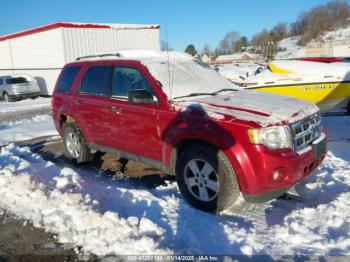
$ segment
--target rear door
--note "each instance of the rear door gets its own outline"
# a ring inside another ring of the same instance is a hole
[[[108,145],[110,138],[109,113],[110,107],[108,103],[109,101],[109,96],[111,81],[112,66],[108,64],[100,64],[96,65],[92,65],[84,69],[86,70],[81,80],[80,85],[75,96],[74,97],[72,103],[72,111],[75,115],[80,127],[89,143],[104,145]]]
[[[72,94],[72,88],[76,85],[79,80],[78,75],[81,69],[80,64],[75,66],[68,66],[64,67],[63,71],[61,72],[56,84],[52,97],[51,104],[52,102],[52,113],[57,129],[60,130],[61,128],[61,119],[59,114],[67,114],[68,109],[71,102]]]

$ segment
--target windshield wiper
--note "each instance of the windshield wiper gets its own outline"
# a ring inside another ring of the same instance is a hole
[[[209,95],[217,95],[214,93],[191,93],[191,94],[183,96],[176,97],[173,99],[183,98],[196,96]]]
[[[213,94],[218,94],[225,91],[239,91],[237,89],[229,88],[225,88],[214,92]]]
[[[238,91],[237,89],[229,88],[225,88],[211,93],[192,93],[188,95],[184,96],[175,97],[174,99],[189,97],[197,96],[208,95],[214,96],[217,95],[222,92],[227,91]]]

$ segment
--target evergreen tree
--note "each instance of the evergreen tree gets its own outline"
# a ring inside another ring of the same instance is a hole
[[[242,36],[236,43],[234,49],[235,52],[240,52],[249,45],[248,40],[246,36]]]
[[[190,44],[186,47],[185,52],[193,56],[195,56],[197,53],[197,51],[194,45],[192,44]]]

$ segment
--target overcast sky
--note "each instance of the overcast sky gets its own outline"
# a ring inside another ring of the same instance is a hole
[[[328,2],[321,0],[290,0],[286,1],[276,0],[188,0],[174,0],[170,1],[164,0],[100,0],[96,1],[88,0],[58,0],[54,1],[48,0],[1,0],[0,35],[4,35],[54,22],[81,22],[112,23],[130,23],[161,24],[161,39],[165,40],[167,31],[169,46],[181,52],[190,42],[200,51],[206,43],[212,48],[216,47],[227,31],[237,31],[250,38],[256,33],[264,28],[269,29],[279,22],[291,22],[295,20],[298,14],[318,4]]]

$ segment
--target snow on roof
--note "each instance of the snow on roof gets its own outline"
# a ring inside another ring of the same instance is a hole
[[[130,29],[134,30],[145,29],[159,29],[161,25],[155,24],[151,25],[137,24],[124,24],[102,23],[84,23],[64,22],[58,22],[34,28],[19,32],[3,36],[0,37],[0,41],[5,41],[3,40],[11,39],[28,35],[54,29],[63,27],[64,28],[83,28],[104,29],[108,29],[125,30]]]
[[[171,98],[188,95],[192,93],[214,92],[226,88],[234,88],[238,87],[207,66],[187,53],[175,52],[173,51],[169,52],[157,50],[128,49],[124,50],[119,50],[76,59],[79,60],[89,60],[119,59],[134,60],[139,61],[148,68],[153,77],[157,80],[161,82],[164,92]]]
[[[14,73],[12,74],[0,75],[0,77],[11,77],[9,78],[23,77],[29,80],[33,79],[33,76],[29,75],[31,74],[21,73]]]
[[[194,57],[186,53],[171,51],[170,52],[158,50],[150,49],[121,49],[89,55],[76,58],[80,61],[90,60],[113,59],[122,59],[131,60],[146,61],[153,60],[164,61],[168,61],[169,59],[184,60],[190,61],[195,59]]]
[[[242,52],[244,53],[236,53],[229,55],[221,55],[217,57],[216,61],[224,61],[239,60],[243,58],[244,56],[248,56],[252,58],[253,59],[254,59],[254,55],[246,52]]]

